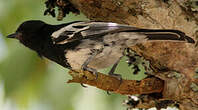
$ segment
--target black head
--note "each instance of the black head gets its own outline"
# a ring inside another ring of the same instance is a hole
[[[45,38],[47,36],[43,35],[43,33],[47,33],[48,32],[43,32],[44,28],[47,24],[42,21],[38,20],[29,20],[31,21],[26,21],[21,24],[17,29],[16,32],[7,36],[9,38],[13,38],[18,39],[21,43],[30,48],[35,50],[35,47],[39,48],[38,45],[39,47],[41,43]]]
[[[38,20],[29,20],[31,21],[26,21],[21,24],[17,29],[16,32],[7,36],[9,38],[13,38],[17,39],[23,44],[31,49],[35,51],[41,56],[47,57],[49,59],[56,62],[61,65],[65,67],[66,66],[65,60],[64,51],[57,46],[53,44],[51,37],[51,34],[55,31],[65,26],[66,25],[50,25]]]
[[[32,34],[37,33],[39,32],[41,28],[45,26],[45,23],[39,20],[29,20],[31,21],[26,21],[21,24],[17,29],[16,32],[7,36],[9,38],[15,38],[21,40],[19,39],[23,39],[23,37],[29,37],[24,35],[28,34]]]
[[[39,32],[39,30],[43,28],[43,26],[44,26],[47,24],[42,21],[38,20],[29,20],[31,21],[26,21],[21,24],[18,28],[16,32],[28,33],[32,33]]]

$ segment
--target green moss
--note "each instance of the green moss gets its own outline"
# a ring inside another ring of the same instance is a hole
[[[191,0],[187,1],[185,5],[188,7],[190,7],[192,11],[196,11],[197,13],[198,9],[198,0]]]
[[[193,91],[198,92],[198,85],[194,83],[193,82],[190,86]]]

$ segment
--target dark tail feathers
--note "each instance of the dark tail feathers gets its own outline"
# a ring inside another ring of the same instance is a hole
[[[147,29],[138,29],[133,31],[140,32],[141,34],[141,32],[146,35],[148,36],[146,37],[150,40],[174,40],[187,41],[189,43],[195,43],[195,41],[191,38],[185,35],[186,34],[178,30],[163,30]]]

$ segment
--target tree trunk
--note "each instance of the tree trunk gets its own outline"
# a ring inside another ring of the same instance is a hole
[[[91,20],[103,21],[107,21],[119,23],[126,24],[142,28],[171,29],[175,29],[180,30],[184,32],[189,36],[196,40],[198,36],[198,9],[197,7],[198,1],[194,0],[144,0],[69,0],[73,7],[79,10],[84,14]],[[136,51],[139,55],[143,56],[150,61],[154,69],[155,67],[155,72],[154,76],[164,81],[162,96],[161,100],[172,100],[177,101],[181,110],[198,110],[198,48],[193,44],[184,43],[166,42],[151,42],[139,45],[130,48]],[[140,103],[139,107],[143,107],[143,102],[142,105]],[[164,67],[166,70],[165,72]]]

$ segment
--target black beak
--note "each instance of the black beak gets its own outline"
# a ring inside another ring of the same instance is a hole
[[[8,35],[7,38],[17,38],[18,35],[19,37],[19,33],[15,32],[15,33]]]

